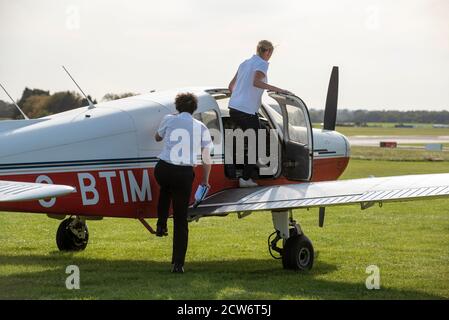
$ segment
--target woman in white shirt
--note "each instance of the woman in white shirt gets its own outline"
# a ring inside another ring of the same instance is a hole
[[[156,236],[167,235],[167,221],[169,213],[170,204],[173,204],[174,229],[172,263],[173,265],[172,272],[184,273],[184,264],[188,241],[188,229],[187,214],[194,176],[194,166],[202,162],[203,174],[201,183],[210,187],[208,182],[211,168],[210,159],[210,151],[212,143],[209,131],[203,123],[193,118],[192,115],[197,108],[197,97],[191,93],[177,94],[175,101],[176,108],[179,114],[164,116],[155,137],[156,141],[164,140],[164,146],[154,171],[155,177],[160,187],[160,192],[158,204],[158,218]]]

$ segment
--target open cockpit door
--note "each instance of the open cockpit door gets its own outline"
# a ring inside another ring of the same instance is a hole
[[[283,140],[281,160],[282,170],[282,175],[288,179],[306,181],[311,181],[313,169],[313,138],[312,127],[308,110],[304,102],[299,97],[289,94],[269,93],[270,97],[276,100],[279,105],[283,119]]]

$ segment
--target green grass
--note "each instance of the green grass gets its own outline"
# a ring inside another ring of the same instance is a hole
[[[387,128],[395,128],[396,125],[401,123],[391,122],[368,122],[367,125],[370,126],[379,126]],[[404,122],[401,124],[408,125],[412,125],[418,128],[432,128],[433,124],[431,123],[412,123]]]
[[[398,146],[409,147],[409,146],[414,147],[421,147],[423,148],[427,145],[424,143],[399,143]],[[441,143],[444,149],[445,148],[449,148],[449,143]]]
[[[413,149],[391,148],[370,147],[358,146],[351,146],[351,159],[374,160],[406,161],[449,161],[449,152],[447,151],[433,152],[422,149]]]
[[[356,136],[360,135],[365,136],[449,136],[449,128],[433,128],[431,124],[413,124],[416,128],[395,128],[396,123],[368,123],[369,127],[349,127],[337,126],[335,130],[347,136]],[[315,123],[313,125],[314,128],[321,128],[321,124]]]
[[[190,225],[190,238],[185,275],[174,275],[169,273],[172,237],[160,238],[153,237],[136,220],[110,219],[89,222],[90,242],[86,250],[78,253],[59,253],[53,240],[59,222],[40,215],[20,213],[0,213],[0,298],[7,299],[267,299],[449,299],[449,200],[434,200],[387,204],[383,208],[375,207],[362,211],[356,206],[328,208],[324,230],[317,227],[317,210],[295,210],[295,217],[314,244],[318,256],[312,271],[304,273],[283,270],[279,261],[268,256],[266,241],[268,234],[272,232],[271,214],[258,213],[241,220],[234,215],[223,218],[209,218]],[[368,161],[352,160],[343,178],[422,173],[449,172],[449,163]],[[81,275],[81,290],[70,290],[65,289],[65,268],[71,264],[79,265]],[[381,290],[369,290],[365,289],[366,267],[372,264],[379,266],[381,274]]]
[[[422,126],[424,127],[410,128],[405,128],[383,127],[336,127],[336,131],[340,132],[346,136],[355,136],[359,135],[366,136],[383,136],[381,135],[390,136],[449,136],[449,128],[436,128],[428,127]]]

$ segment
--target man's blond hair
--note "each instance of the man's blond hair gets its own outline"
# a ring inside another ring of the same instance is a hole
[[[260,40],[257,46],[257,53],[259,56],[264,53],[268,51],[272,51],[274,50],[274,46],[273,45],[270,41],[266,40]]]

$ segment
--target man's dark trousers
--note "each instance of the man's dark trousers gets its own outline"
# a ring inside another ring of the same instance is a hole
[[[261,127],[259,118],[257,114],[250,114],[231,108],[229,108],[230,117],[237,125],[239,127],[244,131],[251,129],[255,130],[256,140],[256,155],[258,154],[257,149],[258,151],[258,131]],[[244,167],[242,179],[247,180],[252,176],[254,172],[257,168],[257,164],[249,164],[249,157],[245,157]]]
[[[173,241],[172,263],[180,265],[184,265],[188,242],[188,225],[187,218],[188,208],[194,175],[193,167],[189,166],[183,166],[175,165],[159,159],[154,171],[155,177],[160,187],[160,192],[158,204],[158,219],[157,226],[166,227],[171,201],[173,204],[173,218],[174,222]]]

